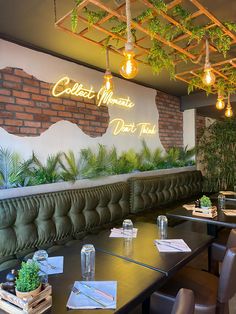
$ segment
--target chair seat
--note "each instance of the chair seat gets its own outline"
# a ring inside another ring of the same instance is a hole
[[[226,244],[229,236],[230,230],[231,229],[222,229],[218,234],[217,239],[213,242],[211,247],[212,253],[212,258],[213,260],[222,261],[224,257],[226,250]]]
[[[215,314],[216,308],[216,303],[218,287],[218,278],[212,274],[196,269],[190,267],[186,267],[181,270],[172,278],[167,282],[163,288],[153,294],[151,298],[151,313],[170,313],[175,301],[175,298],[180,288],[186,288],[194,291],[195,298],[195,314]]]

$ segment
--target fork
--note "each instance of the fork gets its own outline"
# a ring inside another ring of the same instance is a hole
[[[74,286],[73,285],[72,292],[77,295],[80,294],[80,293],[84,295],[88,298],[94,301],[103,307],[106,307],[106,304],[105,304],[99,300],[98,300],[95,298],[85,293],[79,289]]]

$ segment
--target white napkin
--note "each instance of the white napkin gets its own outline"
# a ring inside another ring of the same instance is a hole
[[[156,239],[158,240],[154,240],[156,246],[160,253],[161,252],[191,252],[191,250],[188,245],[187,245],[183,239],[172,239],[160,240]]]
[[[111,232],[109,237],[118,238],[125,238],[123,231],[123,228],[113,228],[112,227]],[[137,228],[133,228],[132,237],[132,238],[136,238],[137,236],[138,229]]]
[[[80,293],[74,293],[72,290],[67,303],[67,308],[74,309],[95,309],[99,308],[103,309],[116,309],[117,281],[87,281],[81,282],[76,280],[73,286],[79,289]],[[104,295],[98,292],[98,290],[115,298],[112,300]],[[90,299],[89,296],[95,299],[95,300]],[[86,287],[83,283],[87,285],[90,287]]]
[[[47,263],[45,262],[41,262],[39,265],[40,269],[43,273],[47,273],[48,275],[55,274],[63,273],[64,256],[57,256],[55,257],[49,257]]]

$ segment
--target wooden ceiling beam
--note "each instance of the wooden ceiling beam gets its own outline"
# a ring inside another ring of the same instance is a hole
[[[234,43],[236,40],[236,36],[225,27],[215,16],[206,9],[203,5],[198,2],[198,0],[190,0],[191,4],[192,3],[201,11],[212,21],[223,30],[225,34],[226,34],[233,39]]]
[[[55,26],[56,24],[57,26],[62,24],[68,17],[70,17],[73,10],[73,9],[71,10],[66,14],[60,18],[60,19],[55,22]],[[77,11],[79,8],[79,10],[85,7],[90,1],[91,0],[86,0],[82,1],[79,5],[78,7],[77,5]]]
[[[234,61],[236,61],[236,58],[232,58],[222,61],[212,64],[210,65],[213,67],[221,66],[221,65],[233,62]],[[203,66],[197,67],[191,70],[185,71],[178,73],[176,74],[179,75],[184,75],[192,71],[194,72],[199,71],[204,69],[204,64]]]
[[[195,56],[184,49],[176,45],[171,42],[166,40],[160,36],[156,34],[153,37],[167,46],[171,47],[176,50],[188,56],[189,58],[193,59],[197,58]],[[122,15],[121,15],[115,11],[114,11],[103,4],[97,0],[91,0],[89,1],[102,9],[115,16],[119,19],[125,22],[126,22],[126,17]],[[134,28],[138,29],[142,32],[148,35],[150,35],[149,31],[144,28],[139,24],[132,21],[131,24],[132,24]]]

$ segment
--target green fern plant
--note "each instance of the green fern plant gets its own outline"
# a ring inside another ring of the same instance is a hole
[[[73,181],[77,180],[80,176],[79,163],[79,161],[76,161],[76,158],[73,152],[73,151],[70,150],[68,153],[63,153],[60,159],[59,158],[59,163],[62,169],[61,176],[64,181]],[[64,160],[63,162],[62,158],[63,156]]]
[[[60,180],[60,175],[58,169],[61,153],[58,153],[54,155],[48,156],[48,157],[45,164],[44,164],[38,159],[34,153],[33,152],[32,159],[32,163],[30,171],[31,173],[31,181],[32,185],[44,184],[48,183],[52,183],[56,182]]]
[[[15,152],[12,152],[8,149],[7,149],[0,147],[0,187],[5,188],[11,188],[21,186],[25,186],[29,184],[28,168],[29,168],[31,161],[22,162],[21,158],[19,154]]]

